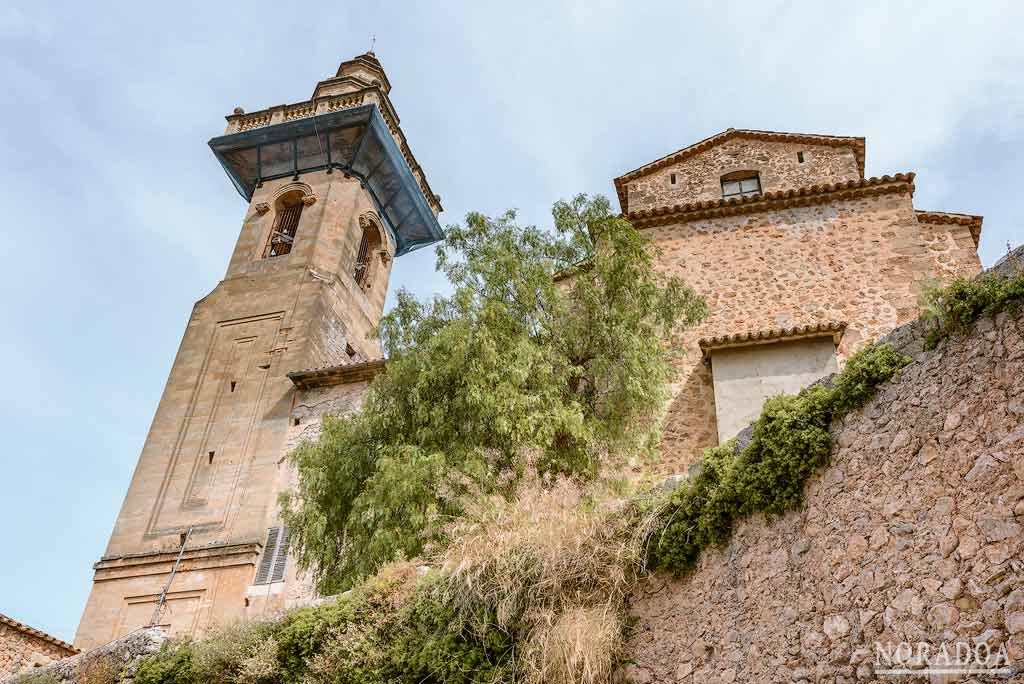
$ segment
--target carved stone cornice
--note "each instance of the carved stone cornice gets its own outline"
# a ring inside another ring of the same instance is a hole
[[[259,202],[254,207],[257,213],[261,215],[267,214],[270,210],[270,205],[265,202]]]

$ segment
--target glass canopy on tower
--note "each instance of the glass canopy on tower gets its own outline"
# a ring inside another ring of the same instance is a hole
[[[223,136],[210,140],[209,145],[241,195],[249,202],[255,189],[261,182],[324,169],[337,169],[359,178],[372,197],[396,243],[398,256],[442,239],[444,233],[375,104],[370,104]]]

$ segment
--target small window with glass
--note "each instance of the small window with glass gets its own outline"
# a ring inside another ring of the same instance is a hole
[[[721,181],[722,195],[723,199],[739,198],[756,196],[761,194],[761,186],[758,173],[756,172],[745,171],[722,176]]]

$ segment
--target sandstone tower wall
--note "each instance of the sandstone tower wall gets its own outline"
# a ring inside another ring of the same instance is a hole
[[[295,571],[286,560],[287,533],[278,520],[277,494],[287,482],[283,460],[305,413],[290,374],[304,370],[357,366],[382,355],[374,331],[382,314],[393,258],[442,236],[435,217],[440,208],[405,141],[386,93],[391,88],[376,57],[369,53],[343,63],[337,76],[320,84],[331,93],[308,102],[245,115],[237,112],[228,117],[228,134],[209,143],[249,206],[223,280],[195,305],[107,548],[95,567],[94,584],[74,641],[87,650],[150,624],[165,626],[170,634],[199,634],[211,626],[283,607],[286,584]]]

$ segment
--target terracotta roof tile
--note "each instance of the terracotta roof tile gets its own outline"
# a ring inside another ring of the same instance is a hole
[[[40,630],[38,630],[16,620],[0,613],[0,623],[8,626],[16,630],[37,638],[67,651],[68,656],[77,654],[80,651],[70,644],[48,634]]]
[[[915,174],[911,172],[828,184],[819,184],[796,189],[770,192],[748,197],[701,201],[678,205],[658,207],[629,213],[626,217],[637,229],[662,225],[687,220],[718,217],[800,206],[808,206],[825,202],[849,199],[893,192],[908,192],[913,195]]]
[[[704,356],[708,357],[711,351],[718,349],[749,346],[812,337],[831,335],[837,343],[848,325],[845,321],[826,321],[813,324],[800,325],[782,328],[774,328],[756,331],[747,331],[699,339],[699,345]]]
[[[919,222],[930,224],[945,224],[964,225],[969,226],[975,246],[979,244],[983,220],[982,216],[945,212],[923,211],[914,211]]]
[[[286,374],[295,386],[301,389],[305,389],[368,381],[385,370],[386,363],[384,359],[377,359],[361,363],[347,364],[293,372]]]

